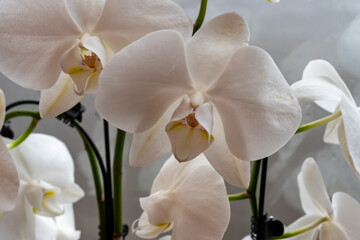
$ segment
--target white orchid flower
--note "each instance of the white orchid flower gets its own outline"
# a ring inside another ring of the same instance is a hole
[[[360,138],[360,117],[359,110],[349,90],[344,82],[331,64],[323,60],[314,60],[307,65],[304,71],[302,79],[291,86],[294,93],[300,101],[308,102],[306,101],[314,102],[320,107],[328,112],[333,113],[337,111],[341,111],[342,116],[332,121],[327,124],[324,136],[324,141],[327,143],[340,144],[343,153],[345,158],[356,174],[360,179],[360,149],[358,145]]]
[[[312,224],[318,220],[323,219],[322,223],[313,229],[295,237],[288,239],[325,240],[355,240],[359,238],[360,232],[360,204],[353,198],[346,193],[338,192],[334,193],[331,202],[324,183],[319,169],[314,159],[310,158],[304,161],[301,172],[298,176],[298,182],[302,207],[306,214],[288,227],[287,226],[287,231],[292,231],[301,227]]]
[[[3,211],[8,211],[14,208],[16,199],[18,195],[19,181],[17,171],[9,152],[7,147],[3,140],[2,140],[0,136],[0,217]],[[5,99],[3,91],[0,88],[0,131],[3,125],[5,117]]]
[[[202,154],[193,161],[184,163],[180,163],[172,156],[164,165],[155,179],[153,183],[150,196],[140,199],[140,205],[144,211],[140,218],[133,223],[133,232],[138,236],[144,238],[156,238],[160,233],[168,231],[172,229],[172,239],[184,240],[188,239],[207,240],[221,240],[230,220],[230,205],[227,196],[226,188],[223,179],[211,166],[203,154]]]
[[[80,187],[74,183],[74,167],[72,157],[64,144],[54,137],[42,134],[31,134],[22,144],[10,151],[12,158],[15,159],[15,164],[18,171],[24,197],[31,206],[34,213],[45,216],[50,216],[54,217],[63,214],[65,208],[65,204],[70,204],[76,202],[85,195]]]
[[[0,71],[11,80],[26,88],[41,90],[40,109],[41,117],[53,117],[69,109],[81,100],[82,95],[96,91],[98,78],[101,71],[111,55],[130,43],[150,32],[162,29],[175,29],[185,35],[191,36],[191,22],[181,7],[169,0],[158,0],[154,1],[142,0],[58,0],[54,1],[44,0],[31,1],[23,0],[2,0],[0,4]]]
[[[294,133],[298,126],[301,118],[300,108],[297,100],[292,94],[290,88],[272,59],[264,50],[248,45],[249,37],[248,27],[243,18],[235,13],[228,13],[214,18],[205,25],[190,39],[186,39],[175,31],[165,30],[152,33],[128,46],[114,56],[102,72],[95,104],[99,113],[113,125],[128,132],[135,133],[130,154],[130,163],[134,166],[141,166],[154,161],[172,150],[179,162],[191,160],[203,152],[216,170],[230,183],[243,188],[248,185],[250,164],[240,160],[256,160],[272,154],[284,145]]]

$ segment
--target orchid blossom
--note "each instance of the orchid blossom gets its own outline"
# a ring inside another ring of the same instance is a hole
[[[3,141],[0,136],[0,216],[3,211],[8,211],[14,208],[16,199],[18,194],[19,180],[16,168],[13,162],[7,147]],[[4,122],[5,116],[5,98],[2,90],[0,88],[0,130],[2,127]]]
[[[31,210],[35,213],[41,215],[54,217],[63,214],[65,204],[70,204],[77,201],[85,195],[80,187],[74,183],[74,167],[72,157],[64,144],[54,137],[42,134],[32,134],[20,145],[10,151],[12,158],[16,159],[15,164],[18,171],[24,200],[31,206]]]
[[[298,100],[292,94],[290,88],[272,59],[264,50],[248,45],[249,33],[247,25],[243,18],[235,13],[228,13],[214,18],[201,28],[191,39],[187,39],[175,31],[165,30],[154,32],[126,47],[112,58],[100,76],[98,93],[95,103],[98,111],[103,117],[115,126],[128,132],[135,133],[130,154],[130,164],[134,166],[142,166],[154,161],[172,150],[177,160],[182,161],[191,160],[203,152],[213,166],[229,183],[244,188],[248,185],[250,163],[242,160],[256,160],[272,154],[284,145],[293,135],[299,124],[301,116]]]
[[[348,163],[354,171],[356,175],[360,178],[360,151],[359,147],[360,131],[360,117],[359,110],[349,90],[344,82],[331,64],[323,60],[314,60],[307,65],[304,71],[302,79],[291,86],[294,93],[300,101],[308,102],[306,101],[314,102],[320,107],[328,112],[333,113],[340,111],[342,116],[332,121],[327,124],[324,136],[325,143],[340,144],[344,156]]]
[[[320,224],[312,229],[295,237],[288,239],[297,240],[303,239],[310,240],[357,240],[360,234],[360,204],[353,198],[346,193],[338,192],[334,193],[332,199],[332,203],[331,203],[324,183],[319,169],[314,159],[310,158],[304,161],[301,172],[298,176],[298,182],[300,193],[302,207],[306,214],[286,228],[288,232],[312,224],[318,220]]]
[[[71,204],[79,200],[84,194],[82,190],[78,185],[74,183],[74,167],[72,157],[64,144],[54,137],[42,134],[31,134],[22,144],[10,151],[10,153],[14,161],[19,174],[20,182],[19,195],[14,210],[4,213],[2,221],[0,223],[0,234],[7,239],[28,239],[45,240],[49,239],[66,240],[76,240],[80,238],[80,233],[74,229],[74,221],[73,212]]]
[[[230,220],[230,205],[227,196],[225,184],[222,178],[211,166],[203,154],[202,154],[193,161],[180,164],[173,156],[166,162],[155,179],[152,187],[150,197],[140,198],[140,205],[144,211],[140,218],[133,223],[133,232],[138,236],[144,238],[156,238],[160,233],[168,231],[172,229],[172,239],[183,240],[191,239],[204,240],[221,240]]]
[[[183,10],[176,4],[169,0],[58,0],[54,1],[44,0],[31,1],[23,0],[2,0],[0,4],[0,71],[11,80],[24,87],[36,90],[41,90],[40,111],[42,117],[53,117],[69,109],[81,100],[82,95],[96,91],[99,75],[113,53],[118,51],[130,43],[150,32],[162,29],[174,29],[187,36],[191,35],[191,22]]]

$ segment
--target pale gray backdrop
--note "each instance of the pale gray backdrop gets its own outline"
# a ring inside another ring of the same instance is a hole
[[[249,24],[251,35],[250,44],[264,48],[274,59],[290,84],[300,79],[303,69],[310,60],[321,58],[330,61],[336,68],[351,90],[356,101],[360,103],[360,0],[283,0],[278,4],[271,4],[264,0],[209,0],[207,16],[207,20],[225,12],[235,11],[244,17]],[[360,201],[360,183],[346,163],[343,157],[339,146],[322,143],[323,126],[312,131],[296,135],[281,151],[270,158],[266,201],[266,211],[288,224],[303,214],[299,199],[296,178],[304,158],[314,157],[319,164],[325,179],[330,194],[339,191],[349,193]],[[89,167],[82,143],[76,132],[54,120],[43,120],[35,131],[54,135],[63,140],[68,146],[74,158],[76,167],[76,180],[86,192],[86,196],[75,205],[77,228],[82,231],[82,239],[97,239],[97,209],[94,194],[94,190]],[[130,224],[141,215],[138,199],[148,194],[153,180],[163,161],[159,161],[149,166],[141,168],[132,168],[128,165],[126,152],[124,170],[124,222]],[[249,233],[250,218],[249,201],[240,201],[231,203],[232,212],[231,223],[223,239],[232,240],[239,239]],[[87,109],[84,118],[83,125],[103,150],[102,137],[102,123],[93,106],[94,96],[86,96],[83,102]],[[0,75],[0,87],[5,92],[7,103],[23,99],[39,99],[39,93],[21,88]],[[328,114],[311,104],[305,104],[303,108],[303,124]],[[196,18],[200,0],[176,0],[188,13],[192,19]],[[228,186],[229,193],[235,193],[242,190]],[[16,126],[27,124],[26,120],[15,121]],[[140,239],[129,233],[128,240]],[[128,135],[126,148],[127,150],[132,136]],[[111,128],[113,141],[115,131]],[[21,133],[19,126],[17,133]]]

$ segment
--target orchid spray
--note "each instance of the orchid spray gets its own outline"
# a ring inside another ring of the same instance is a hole
[[[275,161],[272,156],[284,147],[296,135],[327,123],[324,138],[325,143],[340,144],[344,157],[356,176],[360,176],[360,153],[357,145],[360,139],[360,115],[355,100],[345,83],[330,62],[320,59],[312,61],[306,66],[300,81],[289,85],[274,59],[262,48],[251,45],[249,24],[236,12],[223,13],[204,23],[208,2],[201,0],[199,14],[194,24],[182,8],[172,0],[0,0],[0,72],[10,80],[23,87],[40,91],[39,100],[24,100],[5,105],[5,94],[0,89],[0,123],[2,127],[0,143],[0,236],[6,240],[79,240],[82,234],[75,224],[73,207],[86,193],[76,182],[74,161],[64,143],[55,137],[34,132],[39,122],[44,122],[46,118],[56,118],[77,132],[82,142],[88,157],[97,201],[99,240],[115,240],[133,238],[169,240],[225,240],[228,226],[234,216],[244,214],[231,211],[231,202],[248,199],[252,217],[244,227],[250,234],[243,239],[264,240],[275,239],[356,240],[360,234],[360,206],[357,200],[344,192],[338,191],[330,198],[319,167],[313,158],[306,159],[297,178],[301,205],[306,215],[287,226],[265,212],[268,165]],[[123,191],[123,165],[129,151],[129,165],[136,167],[153,166],[165,160],[151,186],[151,190],[130,203],[139,202],[138,212],[130,219],[122,219],[129,203],[123,200],[123,195],[130,196],[131,192]],[[85,116],[86,95],[95,95],[96,117],[103,118],[104,142],[104,157],[98,144],[81,124]],[[331,115],[300,126],[302,115],[301,102],[313,102]],[[28,127],[14,140],[14,118],[27,117],[32,120]],[[111,150],[110,124],[116,128],[116,140],[112,157]],[[267,6],[277,7],[278,0],[268,0]],[[30,110],[13,110],[24,105],[33,105]],[[128,149],[125,137],[132,135],[131,144]],[[229,189],[243,189],[234,194],[228,194]]]

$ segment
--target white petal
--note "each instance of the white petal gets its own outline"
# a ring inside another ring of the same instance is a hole
[[[198,30],[189,43],[186,50],[188,63],[189,63],[189,69],[192,77],[196,82],[197,86],[205,89],[213,83],[220,75],[224,70],[231,57],[238,49],[247,45],[249,40],[249,32],[248,27],[243,18],[236,13],[232,12],[232,13],[223,14],[211,20]]]
[[[144,198],[140,198],[140,203],[141,207],[147,214],[149,223],[154,226],[170,225],[172,223],[173,219],[173,214],[172,210],[174,202],[171,194],[169,191],[161,190],[159,192],[153,193],[149,196]]]
[[[8,211],[14,208],[16,199],[18,195],[19,179],[16,168],[11,157],[6,145],[1,138],[0,141],[0,215],[4,211]]]
[[[146,165],[152,163],[166,154],[171,152],[171,145],[168,137],[164,128],[171,118],[171,116],[175,110],[178,106],[181,99],[178,99],[178,101],[174,102],[166,111],[156,124],[148,130],[143,132],[134,134],[131,146],[129,157],[129,161],[131,166],[138,167]]]
[[[211,87],[208,92],[210,99],[214,104],[219,112],[222,120],[227,144],[231,152],[237,157],[243,160],[256,160],[271,155],[288,142],[298,128],[301,118],[301,111],[297,100],[293,95],[290,88],[272,59],[264,50],[254,47],[243,47],[234,54],[225,70],[221,76]]]
[[[329,222],[322,224],[320,228],[319,239],[320,240],[350,240],[346,233],[344,231],[340,226],[333,222]]]
[[[354,162],[354,161],[351,156],[349,152],[349,151],[346,138],[344,126],[343,119],[341,119],[341,121],[340,125],[338,129],[338,135],[341,149],[344,157],[349,165],[353,170],[357,177],[360,179],[360,171],[359,173],[355,167]]]
[[[342,121],[341,119],[335,119],[327,124],[325,130],[324,134],[323,139],[325,143],[339,144],[338,130]]]
[[[326,79],[318,78],[310,78],[306,79],[296,82],[291,85],[293,92],[300,102],[314,102],[324,109],[329,112],[334,112],[337,107],[339,103],[341,98],[345,94],[338,87],[326,81]]]
[[[171,117],[171,121],[177,121],[186,118],[190,112],[191,113],[193,110],[193,109],[190,103],[190,99],[188,96],[184,96],[181,101],[180,104],[179,103],[177,107],[173,112],[173,113]]]
[[[178,32],[165,30],[149,34],[143,38],[130,45],[115,55],[103,70],[99,80],[99,86],[95,103],[99,114],[115,126],[128,132],[141,132],[149,129],[155,124],[175,100],[184,95],[193,87],[186,66],[183,37]]]
[[[340,103],[340,108],[342,113],[343,119],[346,138],[346,142],[348,151],[352,159],[352,161],[357,172],[360,173],[360,150],[358,145],[360,137],[360,114],[358,109],[351,104],[350,100],[344,97]]]
[[[91,32],[95,26],[102,13],[106,0],[66,0],[66,3],[71,14],[71,15],[76,23],[82,28],[83,32]]]
[[[304,186],[315,206],[325,214],[328,213],[329,215],[332,211],[332,208],[328,194],[318,166],[313,158],[308,158],[303,163],[301,172],[303,177]]]
[[[75,94],[73,87],[73,81],[69,75],[62,72],[61,73],[58,80],[53,87],[41,91],[39,108],[40,110],[40,114],[42,118],[53,118],[70,109],[82,100],[82,96]]]
[[[332,202],[333,202],[334,216],[333,218],[336,223],[341,226],[341,227],[346,233],[350,240],[356,240],[360,235],[360,205],[357,200],[356,200],[349,195],[341,192],[337,192],[333,195]]]
[[[0,39],[0,69],[3,74],[13,81],[22,86],[36,90],[49,88],[57,81],[60,71],[59,60],[63,52],[72,47],[80,34],[80,31],[70,16],[64,0],[52,1],[44,0],[34,1],[20,0],[16,1],[10,0],[5,0],[0,2],[0,30],[1,34]]]
[[[303,75],[303,79],[312,78],[316,78],[316,80],[322,82],[326,84],[332,85],[338,88],[353,102],[354,102],[354,100],[349,90],[344,82],[336,71],[334,67],[328,62],[324,60],[318,59],[319,60],[314,60],[310,62],[309,63],[304,70]],[[325,106],[321,106],[321,104],[318,104],[325,109],[327,109],[327,107]]]
[[[160,240],[171,240],[171,236],[167,235],[169,236],[165,236],[158,239]]]
[[[150,1],[144,0],[124,0],[120,1],[116,0],[107,0],[101,17],[94,31],[102,39],[109,44],[112,49],[116,52],[138,39],[151,32],[164,29],[172,29],[178,31],[187,39],[191,37],[192,31],[192,26],[191,21],[182,8],[172,1],[166,0],[154,0]]]
[[[287,227],[286,228],[286,232],[290,232],[309,225],[313,223],[322,218],[322,216],[318,215],[306,215],[298,219]],[[290,238],[288,239],[295,240],[317,240],[318,235],[319,231],[319,227],[315,227],[315,228],[311,230],[299,235],[295,237]]]
[[[213,107],[211,103],[206,103],[201,105],[196,109],[195,114],[196,119],[203,128],[208,132],[210,138],[210,136],[211,136],[214,123],[213,116]]]
[[[308,192],[306,187],[304,181],[303,173],[301,171],[298,175],[297,180],[298,181],[299,193],[302,207],[305,213],[309,215],[319,215],[323,217],[325,217],[329,214],[326,212],[325,212],[316,205],[315,204]]]
[[[192,161],[179,164],[173,156],[167,161],[154,181],[152,192],[155,189],[159,190],[159,185],[164,186],[169,186],[173,193],[173,199],[177,200],[174,204],[174,224],[172,236],[173,239],[195,239],[200,240],[204,239],[211,240],[217,240],[222,238],[230,219],[230,208],[223,180],[210,165],[204,155],[201,155]]]
[[[213,131],[214,141],[212,145],[204,152],[206,156],[211,164],[216,170],[226,181],[235,186],[246,189],[248,186],[250,178],[250,163],[247,161],[243,161],[235,157],[230,151],[226,143],[225,138],[222,122],[220,117],[218,113],[215,108],[214,115],[214,127]]]

